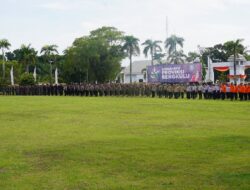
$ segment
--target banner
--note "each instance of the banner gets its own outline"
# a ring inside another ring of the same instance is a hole
[[[151,83],[182,83],[197,82],[201,82],[202,80],[202,65],[200,64],[163,64],[165,65],[160,65],[148,66],[147,69],[148,82]]]

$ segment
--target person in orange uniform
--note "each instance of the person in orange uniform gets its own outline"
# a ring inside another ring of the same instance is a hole
[[[243,101],[244,97],[245,89],[245,85],[244,87],[243,83],[239,83],[241,84],[238,86],[239,91],[239,95],[240,101]]]
[[[225,100],[226,92],[226,84],[224,83],[222,83],[220,87],[221,97],[222,100]]]
[[[243,91],[244,99],[246,102],[248,98],[248,86],[245,82],[244,89],[244,93]]]
[[[230,96],[231,100],[237,99],[237,87],[233,84],[235,83],[231,83],[230,86]]]
[[[248,91],[247,89],[248,93],[248,100],[250,100],[250,83],[248,83],[248,89],[247,87]]]

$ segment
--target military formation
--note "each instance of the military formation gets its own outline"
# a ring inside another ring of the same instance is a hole
[[[45,84],[30,86],[10,86],[0,87],[0,95],[32,96],[84,96],[88,97],[109,96],[128,96],[150,97],[154,97],[174,99],[181,99],[185,98],[190,99],[219,99],[226,100],[224,99],[239,100],[250,100],[250,84],[242,84],[238,85],[223,83],[224,84],[200,83],[178,84],[148,84],[142,83],[128,84],[110,83],[105,84],[72,84],[68,85],[64,84],[56,85]]]

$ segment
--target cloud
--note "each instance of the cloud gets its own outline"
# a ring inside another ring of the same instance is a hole
[[[102,26],[113,26],[126,33],[138,37],[142,42],[148,38],[165,41],[166,35],[166,15],[169,19],[169,34],[176,34],[185,38],[184,48],[185,52],[196,50],[198,44],[205,46],[210,46],[216,43],[221,43],[225,40],[232,40],[238,38],[245,38],[245,45],[250,44],[249,34],[250,28],[247,24],[250,17],[250,13],[248,10],[250,0],[166,0],[84,0],[24,0],[20,1],[16,0],[6,0],[0,5],[4,7],[1,13],[9,19],[3,19],[1,34],[12,41],[16,41],[21,42],[25,40],[39,47],[46,43],[52,42],[58,44],[60,49],[64,49],[72,43],[76,37],[87,35],[90,31]],[[10,10],[6,7],[14,7]],[[19,29],[17,33],[15,27]]]
[[[40,5],[43,9],[44,8],[52,10],[57,10],[61,11],[70,10],[71,8],[72,7],[67,5],[69,4],[65,3],[55,2],[50,2],[48,3],[47,3]]]

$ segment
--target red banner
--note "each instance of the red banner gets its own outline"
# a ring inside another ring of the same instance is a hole
[[[228,75],[228,78],[232,79],[237,78],[245,79],[247,76],[248,75]]]
[[[229,70],[229,67],[214,67],[215,70],[221,72],[225,72]]]

